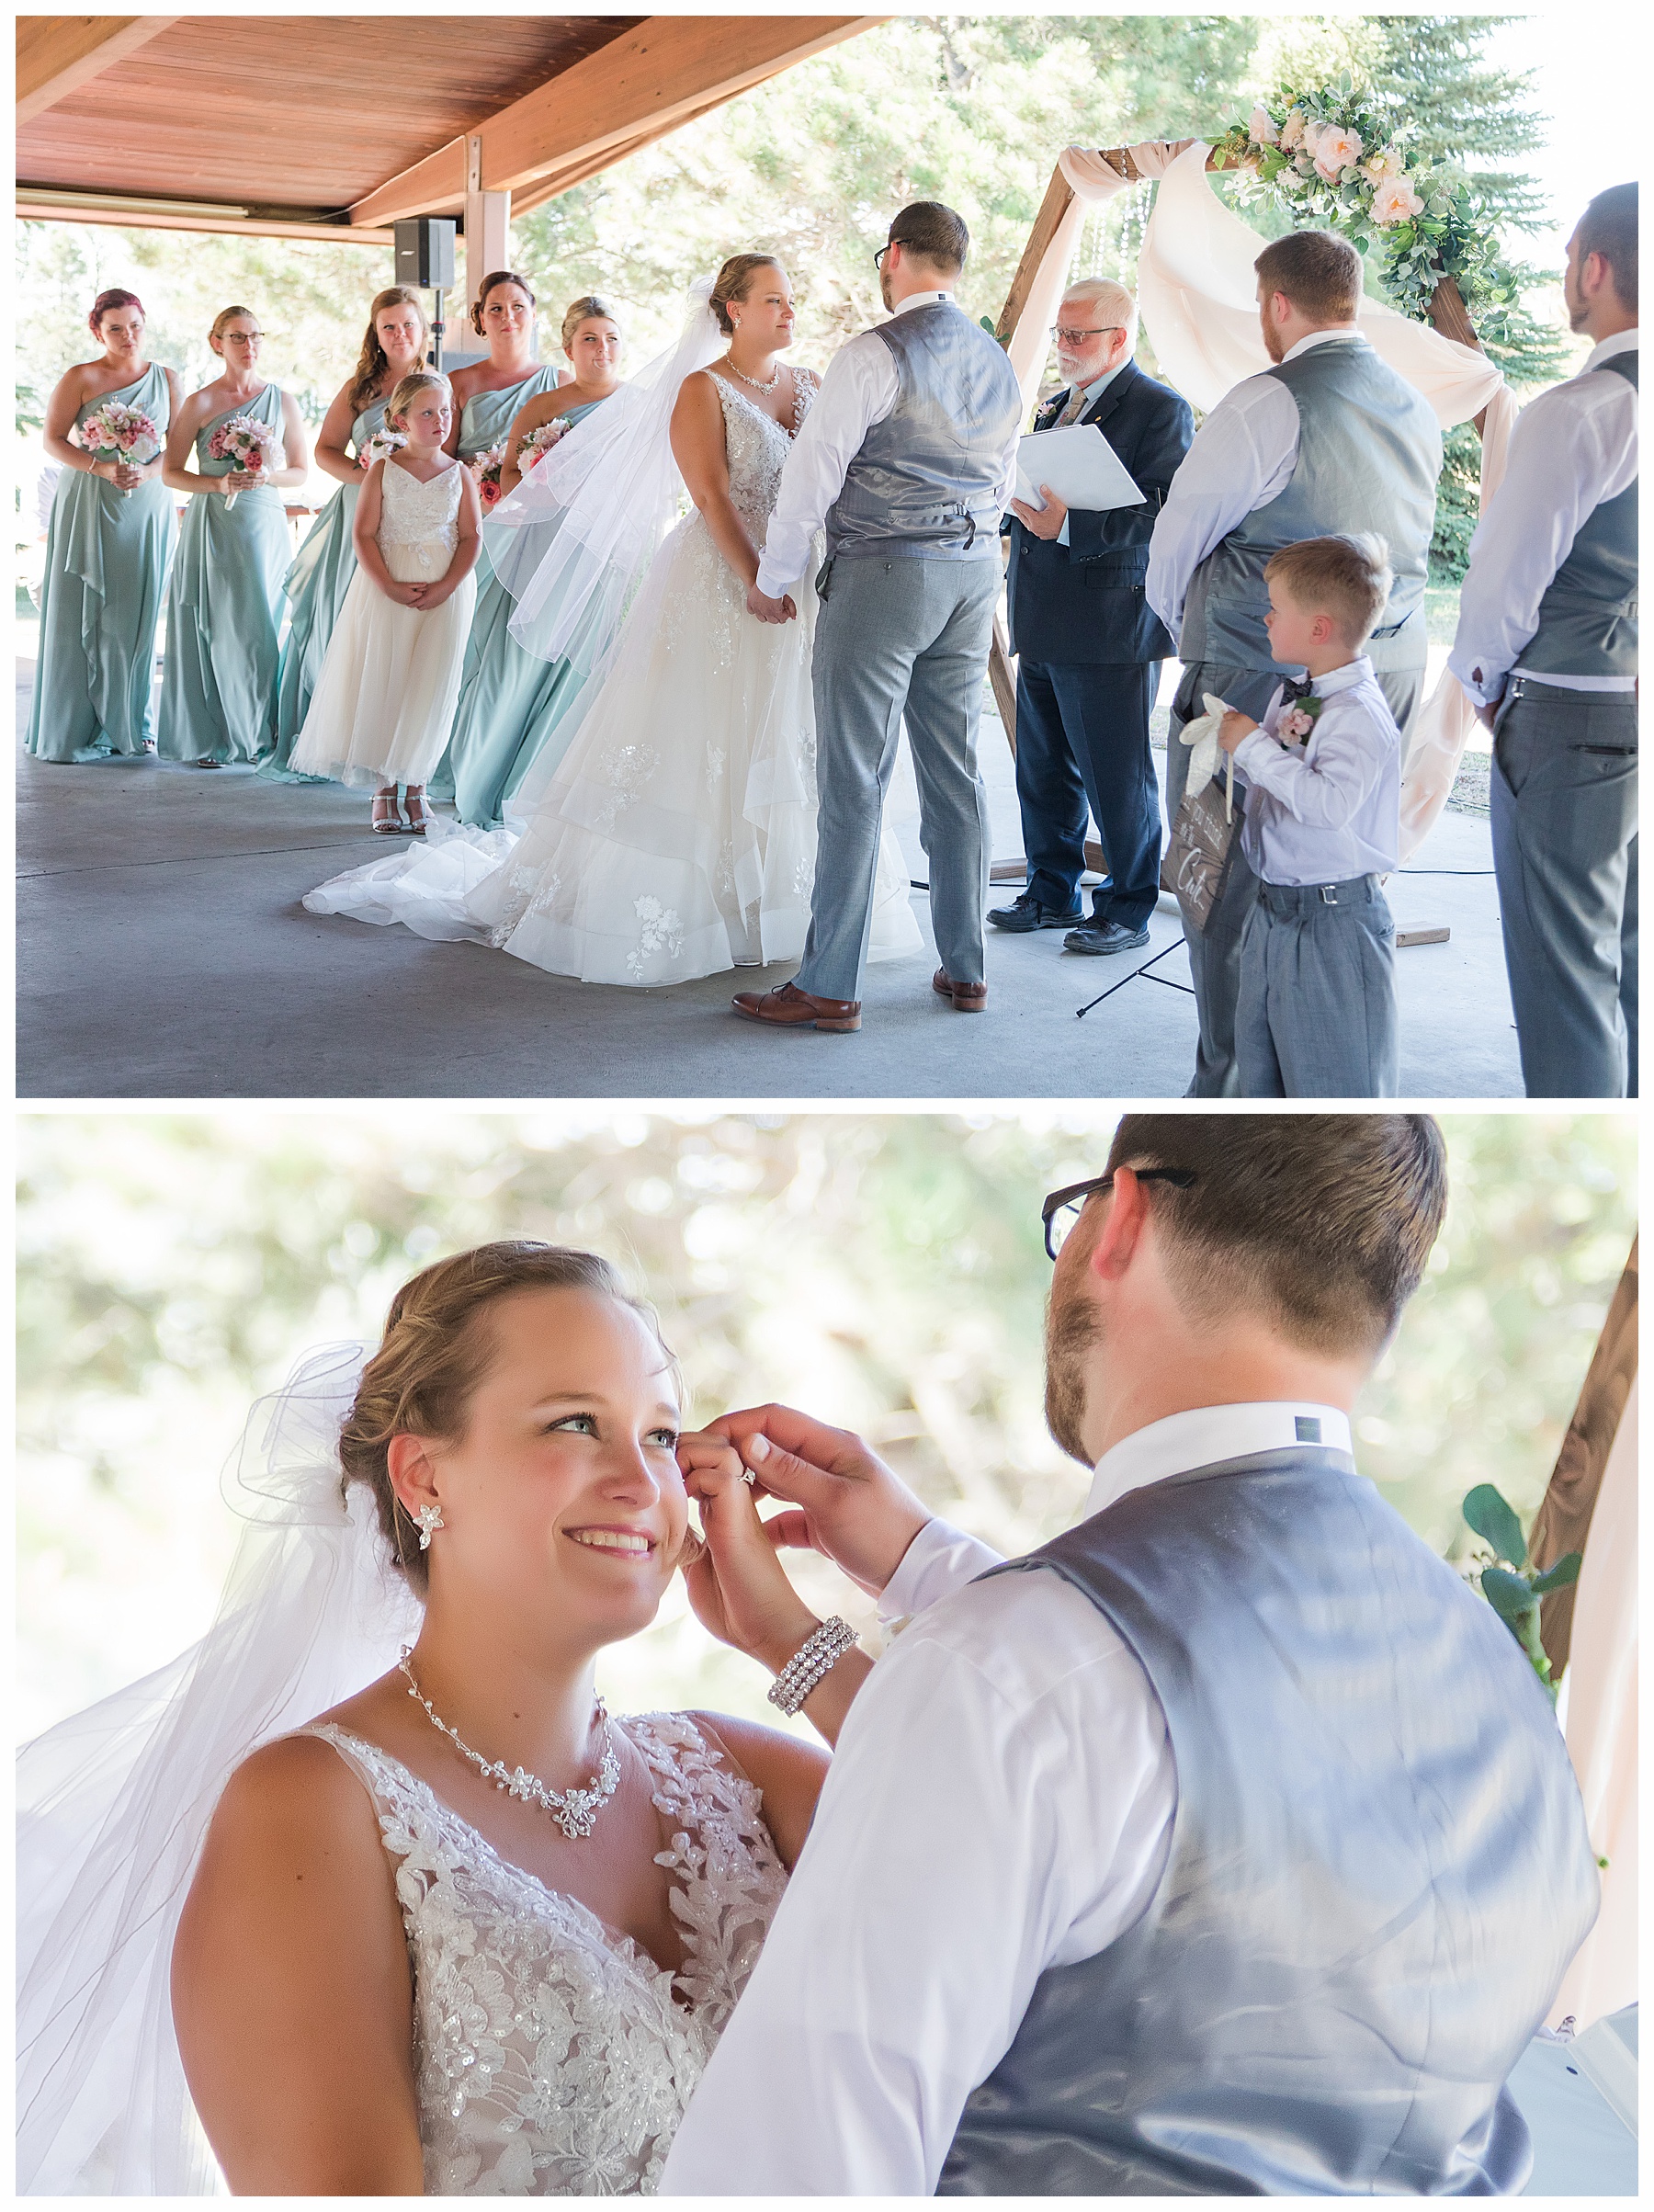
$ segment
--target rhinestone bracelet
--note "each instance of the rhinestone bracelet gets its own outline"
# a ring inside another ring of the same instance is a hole
[[[770,1702],[789,1717],[797,1713],[822,1678],[856,1641],[855,1633],[843,1618],[834,1616],[816,1629],[781,1670],[767,1694]]]

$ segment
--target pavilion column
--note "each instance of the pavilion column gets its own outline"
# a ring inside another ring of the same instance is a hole
[[[465,299],[467,309],[475,301],[482,277],[491,271],[510,267],[509,236],[511,197],[510,191],[486,191],[481,185],[482,140],[479,133],[468,138],[464,217],[465,261]]]

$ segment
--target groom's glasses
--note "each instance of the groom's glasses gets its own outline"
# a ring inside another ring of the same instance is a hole
[[[1115,1178],[1113,1173],[1054,1192],[1047,1197],[1041,1208],[1048,1256],[1053,1262],[1088,1197],[1111,1189]],[[1150,1167],[1132,1170],[1139,1181],[1162,1180],[1178,1188],[1190,1187],[1197,1179],[1193,1171]]]

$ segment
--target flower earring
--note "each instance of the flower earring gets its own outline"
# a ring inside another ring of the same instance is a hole
[[[439,1504],[433,1502],[420,1507],[413,1517],[420,1532],[419,1547],[422,1551],[429,1549],[434,1532],[445,1526]]]

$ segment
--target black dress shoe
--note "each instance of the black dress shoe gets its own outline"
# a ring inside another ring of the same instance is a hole
[[[1078,908],[1061,913],[1045,907],[1025,890],[1010,906],[988,911],[987,920],[1000,929],[1012,932],[1030,932],[1043,928],[1070,927],[1080,918],[1082,910]]]
[[[1064,940],[1064,950],[1091,955],[1111,954],[1145,946],[1149,940],[1149,932],[1146,924],[1134,931],[1113,920],[1093,922],[1070,931]]]

